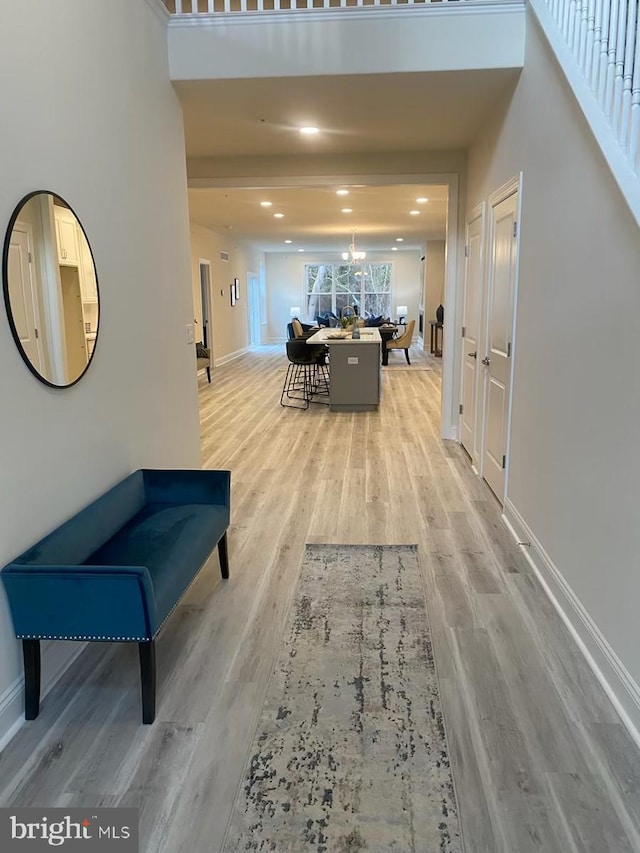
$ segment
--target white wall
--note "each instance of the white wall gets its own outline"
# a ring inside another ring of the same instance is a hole
[[[305,307],[305,265],[321,263],[342,263],[341,259],[334,254],[309,252],[304,254],[274,253],[266,253],[266,276],[269,324],[268,329],[268,341],[282,341],[286,339],[286,326],[290,319],[290,307],[300,306],[304,315]],[[417,320],[421,284],[420,251],[367,252],[367,261],[378,263],[391,262],[393,266],[392,275],[392,314],[397,305],[405,305],[409,308],[408,318]],[[315,319],[302,316],[302,320],[311,322]]]
[[[427,241],[425,256],[425,336],[428,334],[429,322],[436,320],[436,310],[440,304],[444,304],[445,264],[445,252],[446,246],[445,241]]]
[[[84,379],[70,389],[49,389],[31,375],[16,350],[6,319],[0,318],[0,435],[0,566],[132,470],[142,466],[199,466],[199,433],[194,348],[186,346],[185,325],[192,317],[186,179],[181,111],[168,77],[165,26],[147,3],[118,0],[107,2],[23,0],[3,5],[0,32],[0,102],[2,106],[2,156],[0,160],[0,222],[7,223],[15,205],[29,191],[42,188],[57,192],[73,206],[89,237],[95,258],[101,296],[101,326],[94,359]],[[19,679],[22,668],[4,596],[0,591],[0,740],[22,713]],[[45,656],[43,679],[51,678],[51,657]],[[58,657],[67,644],[54,644],[53,657]]]
[[[199,269],[200,259],[211,260],[213,344],[213,362],[222,363],[230,357],[242,353],[249,346],[249,335],[247,273],[252,272],[259,276],[260,263],[264,263],[264,254],[242,244],[238,244],[225,235],[192,223],[191,228],[191,267],[194,313],[197,323],[201,325],[201,299]],[[230,303],[230,285],[235,278],[239,278],[240,298],[233,308]],[[221,261],[220,252],[227,252],[230,261]],[[196,332],[197,339],[201,339],[201,332]],[[265,323],[267,318],[261,318]],[[202,328],[197,324],[196,329]]]
[[[637,685],[640,681],[640,574],[637,563],[640,552],[640,456],[636,443],[640,418],[640,388],[637,325],[640,314],[640,242],[638,230],[565,81],[530,14],[524,71],[508,110],[487,123],[487,130],[469,154],[467,211],[520,170],[524,172],[512,436],[508,493],[512,516],[534,535],[534,557],[543,564],[543,549],[593,621]],[[602,666],[606,665],[596,642],[571,606],[571,593],[560,602]],[[638,725],[640,709],[615,681],[619,697]],[[554,585],[561,596],[561,582]]]

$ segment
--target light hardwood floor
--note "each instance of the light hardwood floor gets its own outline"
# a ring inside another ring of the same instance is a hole
[[[439,439],[440,362],[414,350],[412,361],[433,369],[384,371],[381,408],[378,413],[336,414],[319,405],[304,411],[281,408],[279,399],[286,366],[283,346],[264,347],[212,372],[212,383],[200,380],[203,467],[232,469],[232,523],[229,535],[231,579],[220,582],[216,556],[210,560],[167,625],[158,643],[158,716],[154,726],[141,726],[136,647],[92,644],[44,700],[40,717],[24,726],[0,757],[0,805],[132,805],[141,808],[142,851],[209,853],[220,849],[300,566],[305,543],[418,543],[421,556],[466,853],[594,853],[640,851],[640,758],[635,747],[501,521],[499,506],[487,487],[475,477],[460,445]],[[405,355],[396,352],[391,363],[402,364]]]

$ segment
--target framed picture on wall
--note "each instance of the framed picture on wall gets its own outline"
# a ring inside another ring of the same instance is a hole
[[[235,282],[230,285],[230,303],[232,307],[236,305],[236,299]]]
[[[238,278],[234,278],[235,296],[236,301],[240,300],[239,285],[239,280]]]

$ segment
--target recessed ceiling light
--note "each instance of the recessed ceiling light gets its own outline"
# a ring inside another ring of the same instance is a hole
[[[276,213],[272,215],[275,217],[273,218],[283,218],[284,216],[284,214],[282,213]]]
[[[416,201],[417,203],[422,204],[427,203],[429,199],[425,197],[420,197],[416,199]]]
[[[272,206],[272,202],[268,201],[261,201],[260,204],[261,206],[266,207],[270,207]]]
[[[394,251],[398,251],[398,247],[392,247],[392,249],[390,250]]]
[[[292,242],[292,240],[288,239],[284,241],[286,245],[287,244],[291,244]]]
[[[405,239],[401,237],[397,237],[399,238],[396,238],[396,242],[403,242],[404,240]]]
[[[306,135],[314,135],[318,133],[319,129],[314,126],[305,126],[300,128],[300,133]]]
[[[299,248],[298,251],[299,252],[304,252],[304,249],[303,248]]]
[[[341,212],[346,214],[347,213],[351,213],[352,211],[352,209],[350,208],[343,208],[341,211]]]
[[[340,189],[336,191],[336,194],[341,195],[339,196],[344,196],[349,194],[349,191],[346,189]]]
[[[410,215],[414,216],[416,215],[420,215],[420,211],[418,210],[411,210],[410,213]]]

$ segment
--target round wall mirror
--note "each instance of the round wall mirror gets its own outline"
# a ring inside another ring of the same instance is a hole
[[[58,195],[43,190],[28,194],[17,206],[9,223],[3,249],[3,285],[5,305],[13,337],[25,362],[33,374],[46,384],[55,387],[67,387],[76,383],[86,371],[94,353],[99,329],[99,291],[94,260],[84,229],[70,206]]]

